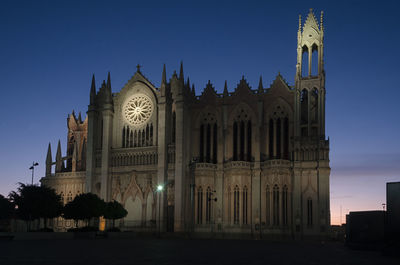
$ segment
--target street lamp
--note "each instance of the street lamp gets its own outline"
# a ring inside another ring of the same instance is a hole
[[[161,206],[161,194],[163,190],[163,185],[159,185],[157,186],[158,198],[158,235],[160,238],[161,228],[161,222],[160,224],[161,220],[160,212]]]
[[[31,167],[28,169],[32,170],[32,178],[31,183],[33,186],[34,172],[34,167],[40,165],[36,162],[33,162]]]

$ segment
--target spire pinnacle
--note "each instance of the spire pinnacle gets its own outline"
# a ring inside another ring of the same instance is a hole
[[[140,69],[141,67],[140,63],[139,65],[138,63],[136,67],[137,67],[137,73],[141,73]]]
[[[320,21],[320,30],[323,30],[323,16],[324,12],[322,11],[321,10]]]
[[[180,68],[180,70],[179,79],[183,81],[184,80],[183,67],[183,61],[181,61]]]
[[[95,76],[93,73],[92,80],[90,94],[90,104],[94,104],[96,93],[95,80]]]
[[[299,20],[298,27],[298,31],[301,32],[301,14],[299,14]]]
[[[46,160],[46,164],[48,163],[52,163],[52,157],[51,150],[51,146],[50,142],[49,142],[47,154]]]
[[[63,164],[61,152],[61,148],[60,139],[58,142],[56,156],[56,172],[61,172],[63,167]]]
[[[225,80],[223,93],[224,97],[228,96],[229,94],[227,86],[227,80]]]
[[[163,68],[162,75],[162,79],[161,83],[165,85],[166,83],[166,66],[164,63]]]
[[[260,77],[258,89],[258,93],[263,93],[264,91],[262,81],[262,77],[260,74]]]
[[[110,91],[111,89],[111,83],[110,76],[110,72],[108,72],[107,81],[107,87]]]
[[[193,83],[192,85],[192,93],[194,97],[195,95],[195,88]]]
[[[190,91],[190,81],[188,76],[186,86],[187,86]]]

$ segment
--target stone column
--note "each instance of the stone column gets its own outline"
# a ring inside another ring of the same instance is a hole
[[[159,101],[158,112],[158,131],[157,135],[158,139],[158,154],[157,177],[157,183],[154,185],[164,185],[164,191],[160,197],[157,191],[156,195],[156,199],[157,203],[155,208],[157,226],[158,228],[160,224],[161,231],[165,231],[166,227],[165,217],[166,203],[166,193],[167,189],[166,184],[167,180],[168,158],[168,148],[167,139],[168,133],[166,128],[168,119],[168,111],[165,97],[160,97]]]
[[[89,105],[88,112],[87,110],[88,120],[87,145],[86,166],[86,174],[85,191],[88,192],[92,192],[92,187],[93,183],[92,182],[95,164],[95,141],[94,137],[95,127],[96,126],[95,121],[97,117],[94,105]]]
[[[183,214],[184,186],[184,127],[184,121],[183,100],[182,99],[175,101],[176,111],[175,109],[176,117],[176,131],[175,152],[175,156],[176,158],[175,163],[175,191],[174,219],[174,231],[179,232],[184,230]]]
[[[106,201],[108,201],[111,194],[110,190],[111,186],[111,183],[109,174],[109,170],[111,154],[112,127],[113,119],[113,113],[111,109],[106,109],[102,111],[103,121],[103,132],[102,147],[101,180],[101,186],[100,197]]]

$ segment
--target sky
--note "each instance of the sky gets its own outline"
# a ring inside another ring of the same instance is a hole
[[[0,194],[6,195],[17,187],[18,182],[29,183],[31,179],[30,167],[33,161],[40,163],[35,169],[35,184],[44,176],[47,147],[50,141],[55,156],[57,140],[61,140],[63,153],[66,151],[67,125],[66,116],[74,110],[86,116],[92,74],[96,75],[97,87],[110,71],[113,92],[118,92],[136,71],[136,65],[140,63],[142,73],[157,86],[160,85],[163,63],[167,68],[167,75],[171,76],[183,60],[185,76],[189,76],[199,94],[209,80],[220,93],[226,79],[229,91],[233,91],[243,74],[253,88],[257,87],[261,74],[264,87],[269,87],[279,71],[290,85],[294,85],[298,21],[299,14],[305,19],[311,7],[318,18],[323,9],[325,31],[324,54],[326,77],[326,134],[330,140],[330,162],[331,220],[334,225],[345,221],[344,215],[350,211],[381,209],[386,200],[386,182],[400,181],[400,112],[399,108],[400,86],[397,78],[400,72],[399,26],[400,20],[397,11],[400,6],[396,1],[157,1],[2,1],[0,12],[0,91],[1,95],[0,114]]]

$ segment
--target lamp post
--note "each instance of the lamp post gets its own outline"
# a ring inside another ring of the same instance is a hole
[[[28,169],[32,170],[32,178],[31,183],[33,186],[34,172],[34,167],[40,165],[36,162],[33,162],[31,167]]]
[[[161,210],[160,212],[161,206],[161,192],[163,191],[163,187],[162,185],[158,185],[157,187],[158,197],[158,237],[160,237],[161,229],[161,218],[160,214]]]

